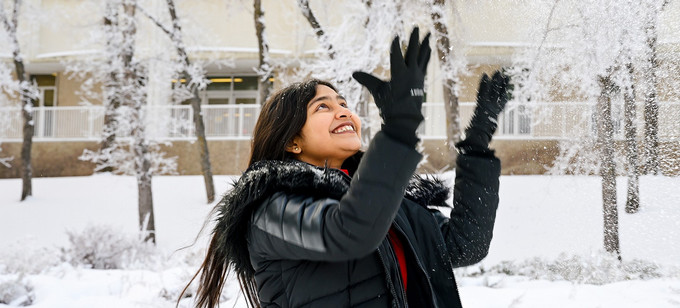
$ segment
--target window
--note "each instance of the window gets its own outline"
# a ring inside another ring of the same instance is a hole
[[[210,105],[237,104],[259,104],[260,100],[258,90],[258,76],[216,76],[214,77],[209,77],[210,83],[207,87],[203,103]]]
[[[37,84],[40,95],[39,96],[38,101],[34,102],[34,106],[38,107],[51,107],[56,106],[56,73],[51,75],[31,75],[31,80]]]
[[[206,77],[210,82],[200,94],[206,137],[242,137],[251,135],[259,110],[259,106],[263,99],[259,95],[259,76],[227,75],[217,75]],[[182,114],[176,117],[189,120],[189,110],[181,109]],[[180,103],[185,106],[191,103],[188,99]],[[173,86],[178,82],[174,79]],[[268,82],[273,83],[273,77]]]
[[[202,103],[207,106],[204,112],[204,117],[206,125],[206,135],[211,136],[232,136],[236,137],[250,134],[257,115],[252,106],[243,106],[246,105],[256,105],[261,103],[262,98],[259,97],[259,85],[257,76],[247,76],[230,75],[226,76],[212,76],[208,77],[211,83],[207,87],[203,94],[203,99]]]
[[[530,110],[524,105],[519,105],[513,108],[506,108],[506,110],[499,115],[499,125],[501,126],[500,130],[501,134],[506,135],[531,135],[531,117]]]
[[[507,110],[499,117],[500,122],[502,122],[502,128],[501,132],[505,135],[513,135],[515,131],[515,113],[516,113],[514,109],[509,109],[511,110]]]
[[[56,121],[55,115],[56,111],[53,107],[57,105],[56,73],[49,75],[31,75],[30,79],[37,84],[39,93],[38,99],[33,102],[35,107],[47,107],[36,110],[33,115],[36,124],[34,136],[39,137],[50,137],[54,136]]]
[[[526,135],[531,134],[531,118],[530,111],[524,105],[520,105],[517,109],[518,113],[518,133],[522,135]]]

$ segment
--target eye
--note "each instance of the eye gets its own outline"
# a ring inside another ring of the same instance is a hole
[[[341,106],[345,108],[349,108],[347,103],[345,102],[341,102],[340,105]]]
[[[316,108],[316,112],[317,111],[324,109],[328,109],[328,107],[325,103],[321,103],[323,104],[319,104]]]

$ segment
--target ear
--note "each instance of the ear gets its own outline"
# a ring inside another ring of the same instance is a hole
[[[299,154],[303,151],[302,150],[299,144],[299,138],[297,135],[292,141],[288,143],[286,147],[286,151],[295,154]]]

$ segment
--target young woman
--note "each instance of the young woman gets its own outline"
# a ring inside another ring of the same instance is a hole
[[[398,38],[393,41],[391,52],[391,81],[383,81],[360,71],[353,76],[371,91],[383,119],[382,130],[375,135],[365,153],[360,152],[361,121],[331,84],[316,79],[292,85],[276,93],[264,105],[255,128],[249,167],[218,205],[216,224],[206,258],[199,271],[200,278],[196,303],[198,307],[216,307],[228,272],[234,270],[251,307],[462,307],[452,268],[474,264],[486,256],[491,239],[498,199],[500,163],[487,145],[495,128],[495,119],[507,100],[505,93],[507,79],[499,73],[482,79],[476,110],[465,140],[459,144],[452,212],[449,219],[430,206],[446,206],[450,189],[439,180],[413,175],[422,156],[414,149],[417,142],[416,129],[422,121],[423,81],[430,54],[429,35],[419,44],[417,27],[412,33],[406,53],[402,56]]]

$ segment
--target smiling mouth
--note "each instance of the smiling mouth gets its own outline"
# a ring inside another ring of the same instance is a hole
[[[341,125],[341,126],[333,130],[332,133],[338,134],[340,133],[351,132],[355,132],[355,128],[350,124],[344,124],[346,125]]]

